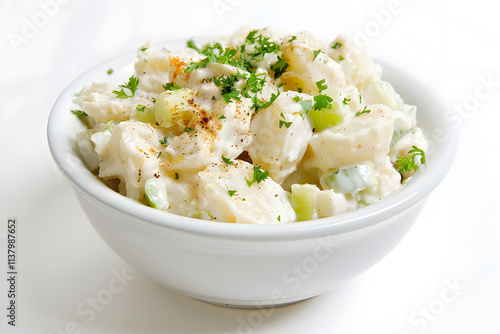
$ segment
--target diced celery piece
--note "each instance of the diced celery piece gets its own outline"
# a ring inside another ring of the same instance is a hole
[[[81,132],[77,134],[75,138],[77,146],[86,166],[90,171],[94,172],[98,170],[99,166],[100,160],[97,153],[95,149],[95,145],[90,138],[94,131],[95,130],[89,129]]]
[[[291,188],[292,206],[296,214],[297,221],[303,221],[315,219],[317,218],[315,207],[315,196],[317,187],[309,184],[293,184]]]
[[[360,191],[367,188],[375,186],[378,182],[375,176],[372,168],[369,163],[365,163],[346,167],[342,167],[330,173],[325,173],[320,179],[320,183],[323,189],[333,189],[335,192],[344,194],[348,193],[354,196]]]
[[[165,185],[160,179],[155,178],[151,178],[146,181],[145,186],[145,198],[149,206],[156,209],[163,210],[167,210],[169,206],[169,203],[167,199],[167,194],[166,190]]]
[[[113,128],[114,130],[115,125],[114,121],[109,121],[111,122],[108,122],[105,129],[101,131],[98,131],[90,135],[90,140],[94,143],[95,147],[95,150],[99,155],[102,150],[109,140],[112,134]]]
[[[319,131],[335,126],[343,122],[344,115],[342,111],[343,107],[340,101],[333,101],[331,109],[324,108],[320,110],[313,109],[308,112],[313,122],[315,130]]]
[[[157,122],[154,111],[152,108],[144,107],[144,110],[137,110],[131,115],[130,119],[136,121],[153,124],[154,126]]]
[[[166,128],[177,125],[184,127],[189,123],[195,112],[193,105],[193,99],[196,93],[186,88],[176,90],[166,91],[158,95],[153,109],[156,120],[158,124]]]
[[[360,92],[364,99],[367,104],[383,104],[389,107],[394,110],[400,110],[402,107],[404,102],[400,95],[396,92],[391,84],[385,81],[371,81],[366,84],[362,87]]]
[[[196,218],[207,220],[214,220],[214,217],[210,212],[206,211],[195,211],[191,216],[191,217]]]

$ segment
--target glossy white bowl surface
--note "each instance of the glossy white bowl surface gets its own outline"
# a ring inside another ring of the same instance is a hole
[[[78,78],[64,90],[54,105],[48,122],[48,138],[53,157],[73,186],[76,194],[88,218],[104,241],[122,258],[142,273],[170,289],[207,302],[236,307],[255,307],[284,305],[316,296],[330,290],[373,266],[396,246],[414,223],[428,196],[449,171],[455,153],[456,133],[445,117],[443,103],[425,84],[407,75],[403,71],[383,63],[384,79],[391,82],[407,103],[418,105],[418,123],[429,137],[432,146],[426,153],[427,162],[417,175],[401,189],[379,202],[353,212],[314,221],[286,224],[262,225],[246,225],[217,223],[174,215],[150,208],[116,193],[101,182],[84,166],[76,148],[74,137],[84,126],[70,111],[72,95],[90,82],[115,80],[121,82],[133,73],[134,53],[129,53],[95,67]],[[167,48],[180,49],[185,42],[166,43]],[[105,73],[109,68],[115,69],[112,78]]]

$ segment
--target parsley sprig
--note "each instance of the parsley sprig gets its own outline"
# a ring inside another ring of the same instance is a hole
[[[227,64],[245,70],[249,70],[250,66],[247,60],[243,59],[238,59],[236,56],[238,51],[237,49],[223,48],[220,43],[216,43],[213,45],[208,45],[204,47],[201,53],[207,56],[207,57],[198,62],[193,62],[185,69],[185,73],[190,73],[194,70],[198,68],[205,68],[208,63],[212,63]]]
[[[115,90],[113,90],[112,93],[116,94],[118,98],[126,98],[133,97],[137,89],[139,83],[139,79],[134,76],[131,76],[128,82],[122,85],[119,85],[119,87],[123,87],[119,90],[121,91]],[[123,88],[129,89],[131,93],[130,95],[125,92]]]
[[[366,105],[363,110],[359,111],[358,110],[355,114],[355,117],[360,116],[360,115],[365,113],[369,113],[372,111],[366,108],[368,107]]]
[[[269,107],[277,98],[280,94],[280,91],[278,91],[277,94],[272,93],[271,98],[267,102],[263,100],[258,98],[255,94],[252,99],[253,103],[251,108],[254,109],[255,114],[261,110]]]
[[[238,68],[245,71],[229,75],[224,75],[205,80],[214,82],[220,89],[222,97],[227,104],[233,101],[241,101],[241,96],[252,99],[252,108],[256,114],[261,109],[269,107],[279,95],[279,90],[275,95],[274,92],[268,102],[257,97],[257,93],[261,93],[265,84],[265,73],[256,74],[255,69],[250,63],[251,60],[261,61],[266,53],[278,53],[280,48],[278,43],[269,41],[269,38],[258,34],[258,30],[254,30],[249,32],[245,39],[245,43],[238,49],[223,48],[220,43],[211,44],[207,44],[201,51],[192,40],[188,41],[187,46],[207,56],[199,62],[193,62],[185,69],[185,73],[189,73],[198,68],[205,68],[208,63],[214,63],[227,64]],[[274,79],[279,78],[286,70],[289,66],[285,59],[278,56],[278,61],[271,65],[271,70],[274,71]],[[247,44],[254,44],[254,51],[242,58],[238,51],[243,53]],[[236,83],[241,80],[246,80],[244,88],[240,90],[236,88]],[[178,89],[167,84],[164,86],[164,90]]]
[[[166,136],[164,136],[164,138],[160,140],[159,139],[159,143],[163,145],[167,145],[168,143],[168,137]]]
[[[183,87],[179,85],[171,83],[167,83],[163,85],[162,84],[162,89],[163,87],[165,91],[170,91],[182,89]]]
[[[199,53],[201,53],[200,49],[197,47],[193,39],[191,39],[187,41],[187,47],[190,48],[194,49],[195,50]]]
[[[317,88],[318,88],[320,94],[324,89],[325,91],[328,87],[329,86],[325,83],[326,81],[326,79],[323,79],[317,82],[316,83]]]
[[[313,58],[313,62],[317,57],[318,55],[323,52],[321,49],[317,49],[319,50],[314,50],[313,53],[314,57]]]
[[[280,120],[279,125],[280,130],[284,125],[286,128],[290,128],[290,126],[294,123],[290,121],[286,121],[286,119],[282,111],[280,114],[280,115],[283,119],[284,120]]]
[[[320,94],[316,96],[314,96],[314,100],[315,102],[312,108],[312,109],[316,110],[320,110],[325,109],[325,108],[330,110],[332,107],[333,98],[325,94]]]
[[[71,110],[72,113],[78,116],[87,116],[89,115],[85,112],[81,110]]]
[[[270,66],[270,68],[273,72],[274,70],[274,79],[276,79],[280,77],[286,70],[289,66],[289,65],[283,57],[282,59],[279,55],[278,57],[277,55],[278,61]]]
[[[332,47],[332,49],[336,49],[340,48],[343,44],[338,42],[336,42]]]
[[[226,157],[222,156],[221,157],[224,162],[225,163],[229,165],[233,165],[234,163],[235,162],[231,161],[232,160]]]
[[[419,167],[415,161],[415,156],[420,156],[420,160],[421,164],[425,164],[425,152],[417,147],[418,146],[413,145],[411,150],[408,151],[409,154],[412,154],[408,157],[401,157],[403,156],[398,157],[398,158],[395,163],[395,168],[401,173],[414,171],[418,169]]]
[[[259,183],[264,180],[268,178],[270,173],[268,172],[270,171],[264,171],[261,169],[261,165],[255,165],[253,169],[253,179],[251,180],[245,179],[249,188],[250,187],[256,182]]]
[[[253,94],[261,93],[266,82],[265,79],[265,73],[255,74],[255,72],[252,72],[248,77],[245,86],[242,90],[241,92],[244,97],[250,98],[250,94],[248,93],[255,93]]]
[[[249,44],[253,44],[255,52],[247,53],[247,57],[250,57],[250,60],[261,61],[267,53],[278,53],[280,49],[279,44],[274,42],[269,41],[270,37],[265,37],[260,34],[256,36],[259,30],[253,30],[246,36],[245,41]]]
[[[235,86],[237,82],[241,79],[246,79],[247,75],[243,73],[237,73],[235,74],[227,75],[223,75],[219,77],[216,77],[206,80],[214,82],[216,86],[220,88],[221,95],[226,103],[227,104],[231,102],[231,100],[237,101],[241,101],[241,93]]]

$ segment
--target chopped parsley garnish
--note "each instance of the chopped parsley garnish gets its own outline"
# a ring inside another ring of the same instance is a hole
[[[108,69],[107,74],[110,75],[115,71],[112,69]]]
[[[238,73],[234,74],[227,76],[215,77],[211,79],[221,90],[221,95],[226,103],[227,104],[232,101],[230,100],[241,101],[240,91],[236,89],[235,85],[237,81],[241,78],[245,78],[244,74]]]
[[[190,132],[195,131],[195,129],[190,127],[185,127],[183,130],[183,132]]]
[[[217,58],[214,54],[210,54],[212,55],[209,55],[205,58],[198,62],[193,62],[185,69],[185,73],[190,73],[194,70],[198,68],[204,68],[208,65],[207,64],[211,62],[215,63],[217,62]]]
[[[255,36],[258,32],[258,30],[253,30],[249,32],[245,39],[246,42],[250,43],[254,43],[255,41]]]
[[[218,56],[222,54],[224,51],[221,44],[219,43],[211,44],[209,43],[205,45],[201,51],[201,53],[208,56],[208,55],[213,54]]]
[[[338,60],[339,61],[341,61],[345,59],[342,55],[339,55]]]
[[[171,83],[167,83],[164,85],[161,86],[163,87],[165,91],[170,91],[182,89],[183,87],[179,85]]]
[[[135,76],[131,76],[126,84],[120,85],[118,86],[123,88],[119,91],[113,89],[112,93],[116,94],[118,98],[126,98],[133,97],[137,89],[139,82],[139,78],[138,80]],[[131,95],[128,95],[126,92],[125,94],[124,88],[130,89]]]
[[[302,100],[303,99],[299,96],[296,96],[292,98],[293,101],[298,102]]]
[[[253,104],[251,108],[253,108],[255,113],[270,106],[276,99],[280,94],[279,90],[277,93],[277,94],[272,93],[270,100],[266,102],[265,101],[258,98],[257,95],[254,95],[254,97],[252,99]]]
[[[296,40],[297,40],[297,36],[292,36],[290,40],[289,41],[289,42],[291,45],[293,41]]]
[[[252,60],[261,61],[264,57],[265,54],[270,53],[278,53],[280,48],[278,43],[272,42],[268,40],[271,38],[262,36],[261,34],[257,36],[258,30],[253,30],[246,36],[245,41],[250,44],[254,44],[254,52],[248,53],[247,56]]]
[[[332,47],[333,49],[337,49],[343,45],[342,43],[336,42]]]
[[[214,82],[216,86],[220,87],[221,95],[227,104],[231,102],[231,100],[237,101],[241,101],[241,96],[248,98],[251,97],[250,93],[256,94],[262,92],[265,82],[265,73],[257,74],[253,72],[248,75],[242,72],[237,72],[239,73],[229,75],[225,75],[208,79],[206,80]],[[241,79],[246,79],[245,87],[240,91],[236,88],[236,83]],[[225,119],[222,116],[218,119]]]
[[[326,80],[324,79],[321,80],[317,82],[316,83],[317,88],[319,89],[319,93],[323,92],[322,91],[327,89],[329,87],[325,84]]]
[[[159,140],[159,143],[164,145],[168,143],[168,138],[166,135],[163,139]]]
[[[147,108],[143,105],[139,104],[136,106],[136,110],[141,112],[145,111],[145,108]]]
[[[409,156],[411,157],[401,157],[403,156],[398,157],[398,158],[395,163],[395,168],[401,173],[407,172],[414,171],[418,169],[418,165],[416,164],[415,159],[416,156],[420,156],[420,160],[421,164],[425,164],[425,152],[414,145],[413,145],[411,150],[407,152],[412,155]]]
[[[278,222],[281,222],[281,217],[280,214],[277,218]]]
[[[237,190],[228,190],[228,193],[230,197],[232,197],[236,194]]]
[[[349,105],[349,101],[350,103],[351,99],[344,98],[343,101],[344,106],[345,105]]]
[[[187,47],[195,50],[199,53],[201,53],[200,49],[198,48],[193,40],[194,39],[191,39],[187,41]]]
[[[248,187],[251,187],[252,184],[256,182],[259,183],[264,180],[268,178],[270,173],[268,172],[270,171],[264,171],[261,169],[261,165],[256,165],[258,166],[254,166],[253,171],[253,180],[249,181],[251,180],[246,179],[246,180]]]
[[[249,65],[247,60],[243,59],[236,59],[237,50],[228,48],[224,49],[222,47],[218,42],[213,46],[206,45],[201,53],[207,55],[207,57],[198,62],[193,62],[185,69],[185,73],[190,73],[194,70],[198,68],[205,68],[208,63],[212,63],[227,64],[245,70],[249,70]]]
[[[174,175],[174,179],[177,180],[179,180],[179,174],[176,172]]]
[[[160,158],[161,154],[162,156],[162,151],[159,151],[158,156],[157,154],[157,158]]]
[[[262,91],[265,84],[265,73],[255,74],[255,72],[252,72],[248,78],[245,87],[242,89],[241,94],[245,97],[250,98],[249,92],[256,94]],[[264,75],[264,78],[260,77]]]
[[[363,110],[359,111],[356,112],[355,117],[365,113],[370,113],[371,111],[372,110],[368,110],[366,105]]]
[[[227,118],[223,115],[221,115],[218,119],[220,120],[225,119]]]
[[[72,113],[78,116],[87,116],[89,115],[85,112],[81,110],[71,110]]]
[[[288,128],[294,123],[292,122],[287,122],[285,117],[282,111],[280,114],[280,115],[283,119],[284,120],[280,120],[279,125],[280,130],[284,125],[287,129]]]
[[[221,156],[221,157],[224,162],[225,163],[229,165],[233,165],[234,163],[234,162],[230,160],[230,159],[223,156]]]
[[[332,99],[330,96],[323,94],[321,94],[313,97],[315,102],[313,106],[314,111],[315,110],[330,109],[332,108],[333,97]]]
[[[314,50],[313,53],[314,55],[313,62],[319,54],[323,52],[321,49],[317,49],[319,50]]]
[[[274,79],[276,79],[280,77],[286,70],[289,66],[289,65],[284,58],[277,56],[278,60],[278,61],[270,66],[270,68],[273,72],[274,70]]]

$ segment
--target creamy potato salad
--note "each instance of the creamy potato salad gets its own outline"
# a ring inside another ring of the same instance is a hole
[[[138,51],[133,73],[123,84],[94,83],[75,96],[73,112],[86,121],[89,128],[76,136],[77,144],[86,166],[117,192],[151,207],[175,214],[220,222],[266,224],[311,220],[336,215],[371,204],[400,188],[424,163],[428,143],[416,120],[416,107],[406,104],[390,84],[381,80],[381,68],[359,47],[342,35],[327,44],[308,33],[286,34],[270,28],[255,30],[244,28],[231,35],[198,47],[191,39],[184,50],[174,52],[160,46],[143,45]]]

